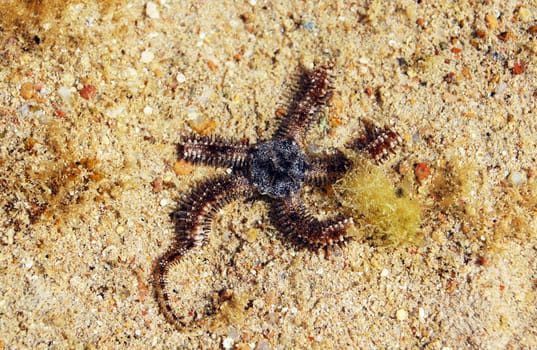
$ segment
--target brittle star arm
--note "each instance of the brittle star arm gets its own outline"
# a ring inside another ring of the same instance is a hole
[[[254,192],[247,179],[241,176],[221,176],[202,183],[181,203],[180,208],[175,216],[176,222],[176,234],[175,241],[172,246],[157,262],[153,271],[153,281],[156,297],[161,311],[170,323],[181,329],[194,322],[194,320],[185,320],[185,316],[178,316],[171,307],[169,294],[166,290],[168,273],[171,267],[178,263],[190,250],[203,244],[206,240],[214,215],[225,205],[238,198],[245,197]]]
[[[283,121],[273,137],[279,139],[289,138],[300,142],[306,134],[312,122],[317,118],[320,111],[326,104],[332,95],[333,88],[332,83],[331,66],[321,66],[310,72],[305,72],[298,83],[297,91]]]
[[[381,163],[388,158],[389,154],[394,152],[396,148],[403,144],[403,140],[399,134],[386,126],[382,128],[379,127],[369,120],[366,119],[362,121],[366,132],[348,143],[347,147],[356,151],[367,153],[372,160],[377,163]]]
[[[300,239],[313,246],[324,246],[343,241],[347,236],[347,230],[353,223],[352,218],[345,217],[341,215],[331,218],[323,220],[319,220],[312,215],[306,208],[302,200],[298,195],[295,194],[275,201],[271,204],[271,214],[274,224],[281,232]]]
[[[323,186],[328,185],[333,183],[344,175],[351,165],[351,161],[340,151],[336,151],[335,153],[326,155],[312,156],[309,157],[309,168],[306,170],[304,182],[310,185]]]
[[[247,161],[249,145],[247,141],[230,139],[214,136],[188,135],[183,141],[178,144],[177,151],[179,158],[197,164],[240,169],[244,167]]]

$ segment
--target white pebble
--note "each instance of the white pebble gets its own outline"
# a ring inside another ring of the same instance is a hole
[[[408,313],[407,311],[403,309],[399,309],[396,313],[396,318],[400,321],[404,321],[408,319]]]
[[[71,98],[71,90],[68,88],[64,86],[60,86],[62,87],[58,88],[58,93],[61,98],[66,102],[70,102]]]
[[[381,277],[387,277],[389,275],[389,271],[387,269],[383,269],[381,272]]]
[[[143,110],[144,114],[149,115],[150,115],[154,112],[153,111],[152,107],[148,106],[145,106]]]
[[[419,317],[421,322],[424,322],[426,317],[425,311],[424,308],[420,307],[419,310]]]
[[[166,199],[162,199],[160,202],[160,206],[164,207],[165,206],[168,204],[168,200]]]
[[[31,269],[33,266],[33,261],[31,260],[28,261],[24,263],[26,264],[24,264],[27,269]]]
[[[149,1],[146,6],[146,15],[150,18],[155,19],[159,19],[160,17],[159,12],[157,6],[154,2],[150,1]]]
[[[234,341],[231,337],[226,337],[225,339],[224,337],[222,344],[223,348],[227,350],[227,349],[231,349],[233,347]]]
[[[517,186],[524,184],[526,182],[527,178],[526,179],[526,174],[521,172],[512,172],[509,177],[511,182],[511,183]]]
[[[125,107],[120,105],[113,109],[109,109],[105,111],[105,115],[108,117],[113,118],[115,118],[123,114],[125,110]]]
[[[141,53],[141,56],[140,61],[143,63],[147,63],[151,62],[154,58],[154,54],[150,51],[147,49]]]
[[[184,74],[182,73],[178,73],[176,77],[177,82],[180,83],[184,83],[186,80],[186,78]]]

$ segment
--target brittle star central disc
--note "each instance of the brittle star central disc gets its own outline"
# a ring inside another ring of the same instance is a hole
[[[250,171],[250,176],[253,184],[261,194],[265,194],[274,198],[282,198],[300,190],[304,181],[307,164],[307,157],[297,144],[289,140],[277,140],[261,143],[251,150],[252,160]]]

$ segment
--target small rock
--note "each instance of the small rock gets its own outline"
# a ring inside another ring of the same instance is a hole
[[[223,348],[227,350],[232,348],[234,343],[234,340],[230,337],[226,337],[225,339],[224,337],[222,344]]]
[[[154,193],[158,193],[162,191],[163,189],[163,182],[162,178],[158,177],[152,183],[152,190]]]
[[[424,322],[426,317],[426,314],[424,308],[420,307],[419,310],[419,318],[421,322]]]
[[[396,313],[396,318],[400,321],[404,321],[408,319],[408,313],[407,311],[403,309],[399,309]]]
[[[146,6],[146,15],[150,18],[155,19],[159,19],[160,17],[160,15],[157,6],[154,2],[150,1],[149,1]]]
[[[148,106],[145,106],[143,110],[144,114],[149,115],[150,115],[154,112],[153,111],[152,107]]]
[[[509,180],[513,185],[518,186],[519,186],[525,183],[527,180],[526,174],[522,172],[512,172],[509,177]]]
[[[178,73],[176,77],[177,82],[180,83],[184,83],[186,80],[186,78],[184,74],[182,73]]]
[[[97,93],[97,88],[93,85],[85,85],[79,92],[80,96],[87,100],[93,99],[96,95]]]
[[[141,53],[140,61],[143,63],[147,63],[151,62],[154,58],[154,54],[149,50],[147,49]]]
[[[20,90],[20,96],[27,100],[32,98],[34,94],[34,87],[32,83],[27,82],[22,84]]]
[[[256,240],[257,236],[257,229],[251,228],[246,233],[246,239],[249,243],[253,243]]]
[[[193,170],[193,165],[190,163],[186,161],[182,160],[179,160],[174,163],[173,169],[175,174],[179,176],[182,175],[186,175],[190,174]]]
[[[532,15],[530,10],[526,7],[520,7],[518,11],[518,15],[519,19],[523,22],[528,22],[532,20]]]
[[[492,30],[496,29],[498,25],[498,21],[496,17],[492,14],[487,14],[485,17],[485,21],[487,25],[488,28]]]
[[[101,254],[102,256],[103,261],[107,262],[108,263],[112,263],[112,264],[117,262],[119,257],[119,250],[117,246],[113,245],[109,245],[104,249],[103,250]]]
[[[424,183],[429,177],[431,173],[430,169],[427,163],[423,162],[419,162],[421,163],[416,164],[414,170],[415,176],[417,180],[420,185]]]
[[[71,90],[68,88],[64,86],[60,86],[62,87],[58,88],[58,94],[62,99],[65,102],[69,103],[71,100]]]

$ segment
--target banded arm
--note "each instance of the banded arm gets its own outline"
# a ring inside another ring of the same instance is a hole
[[[247,161],[249,145],[248,141],[236,140],[213,136],[189,135],[183,141],[178,144],[177,151],[179,158],[196,164],[241,169],[244,167]]]
[[[332,154],[312,157],[309,158],[309,169],[306,170],[304,182],[310,185],[323,186],[328,185],[333,183],[344,175],[346,171],[350,168],[351,162],[340,150]]]
[[[176,224],[176,235],[174,244],[157,262],[153,271],[153,281],[156,298],[161,311],[168,321],[179,330],[194,323],[194,317],[186,315],[178,316],[171,307],[169,294],[166,289],[168,273],[171,267],[180,262],[183,257],[194,248],[200,246],[206,241],[214,215],[225,205],[241,197],[246,197],[254,191],[246,178],[236,176],[232,177],[222,176],[203,183],[194,190],[181,205],[175,216]]]
[[[344,241],[347,236],[347,230],[353,223],[352,218],[339,215],[335,217],[324,220],[318,220],[306,209],[301,198],[297,195],[293,195],[273,202],[271,206],[271,214],[273,221],[279,230],[284,233],[304,241],[313,246],[325,246]]]
[[[333,89],[332,82],[331,66],[320,66],[312,71],[303,73],[298,83],[297,91],[283,121],[273,137],[277,139],[283,139],[288,138],[297,141],[301,141],[307,133],[312,122],[318,117],[319,113],[331,97]]]
[[[386,160],[391,153],[395,152],[396,148],[403,144],[403,140],[399,134],[386,126],[382,128],[378,127],[372,122],[366,119],[362,121],[365,129],[365,133],[357,138],[350,141],[347,147],[356,151],[362,152],[366,152],[371,159],[376,163],[381,163]]]

